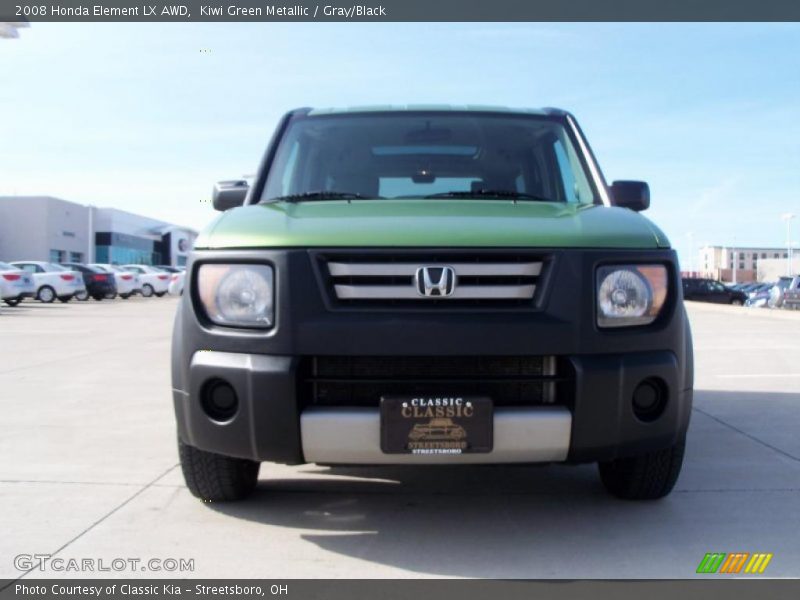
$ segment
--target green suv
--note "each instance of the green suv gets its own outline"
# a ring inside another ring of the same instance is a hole
[[[255,489],[260,463],[347,465],[431,465],[503,463],[597,462],[602,483],[616,496],[633,499],[660,498],[671,492],[681,467],[692,402],[693,356],[676,254],[659,228],[638,213],[650,206],[648,185],[634,180],[607,184],[575,118],[563,110],[423,106],[293,110],[283,117],[253,181],[224,181],[215,186],[214,207],[223,212],[198,238],[187,269],[187,284],[175,322],[172,356],[173,393],[183,473],[191,493],[207,501],[239,500]]]

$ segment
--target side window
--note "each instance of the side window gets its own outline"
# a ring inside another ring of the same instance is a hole
[[[562,143],[559,139],[554,142],[554,151],[561,177],[562,184],[565,196],[565,201],[574,203],[578,201],[577,192],[577,185],[573,172]]]
[[[295,141],[288,155],[285,165],[280,166],[278,167],[283,169],[283,176],[281,180],[281,195],[286,195],[290,194],[293,187],[294,180],[297,175],[296,171],[297,167],[297,160],[299,152],[299,141]]]
[[[573,146],[568,139],[564,140],[559,138],[554,143],[553,148],[559,168],[567,202],[578,202],[591,203],[594,198],[589,181],[587,180],[579,158]]]

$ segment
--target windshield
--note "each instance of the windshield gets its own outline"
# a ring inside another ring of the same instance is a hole
[[[284,135],[274,158],[261,200],[322,200],[339,198],[400,198],[455,197],[504,198],[580,203],[596,202],[595,191],[570,134],[560,121],[546,116],[485,113],[410,112],[381,114],[342,114],[306,117],[293,120]]]

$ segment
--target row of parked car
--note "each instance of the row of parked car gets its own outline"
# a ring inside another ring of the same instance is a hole
[[[780,278],[775,282],[750,282],[726,285],[721,282],[712,279],[698,278],[683,278],[684,299],[694,301],[709,302],[754,307],[800,309],[800,276],[786,276]]]
[[[182,267],[135,265],[64,263],[58,264],[41,261],[13,261],[9,263],[0,262],[0,299],[10,306],[15,306],[26,298],[33,298],[44,303],[51,303],[57,300],[67,303],[73,299],[84,301],[92,298],[97,301],[119,297],[126,300],[137,293],[145,297],[161,297],[168,293],[178,295],[182,293],[185,274]]]

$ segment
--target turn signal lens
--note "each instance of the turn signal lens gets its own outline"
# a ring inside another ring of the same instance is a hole
[[[597,324],[601,327],[620,327],[650,324],[656,319],[663,307],[667,296],[667,274],[666,267],[662,265],[620,265],[616,266],[603,266],[597,270]]]

